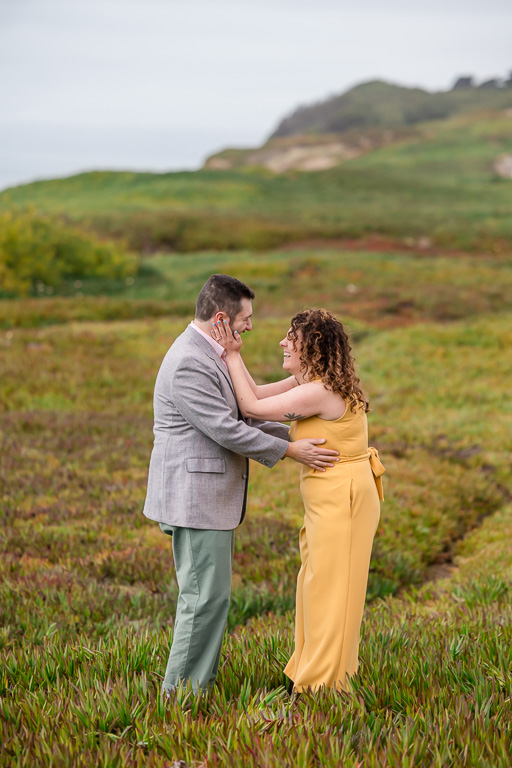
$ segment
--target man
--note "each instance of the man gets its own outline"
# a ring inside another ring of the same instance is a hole
[[[212,274],[199,293],[194,320],[176,340],[166,354],[157,377],[154,395],[154,445],[151,458],[144,515],[160,523],[161,531],[173,537],[173,551],[179,590],[173,641],[163,684],[164,691],[169,692],[180,683],[190,681],[195,691],[211,687],[216,679],[230,598],[235,529],[245,516],[249,457],[270,468],[285,456],[320,469],[330,466],[336,452],[317,447],[324,439],[288,442],[288,428],[280,423],[260,422],[251,427],[240,415],[226,364],[222,358],[224,350],[210,335],[213,322],[229,321],[231,330],[241,333],[251,330],[253,291],[234,277]],[[281,385],[287,389],[296,383],[288,379]]]

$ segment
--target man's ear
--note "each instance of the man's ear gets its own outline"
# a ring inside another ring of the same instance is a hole
[[[226,313],[222,311],[218,311],[215,315],[214,319],[216,323],[217,322],[221,322],[228,319]]]

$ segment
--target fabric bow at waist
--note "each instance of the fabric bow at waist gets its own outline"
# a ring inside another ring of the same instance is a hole
[[[357,456],[339,456],[339,464],[344,464],[369,460],[371,469],[373,474],[380,500],[384,502],[384,497],[382,479],[381,479],[386,470],[379,458],[378,450],[373,447],[369,447],[367,453]]]
[[[382,480],[382,476],[386,471],[381,461],[380,461],[377,448],[372,447],[368,447],[370,464],[375,481],[379,497],[381,501],[384,501],[384,497]]]

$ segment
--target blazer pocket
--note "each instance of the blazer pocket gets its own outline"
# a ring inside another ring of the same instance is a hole
[[[186,460],[186,471],[193,473],[225,473],[226,469],[225,460],[221,458],[192,458]]]

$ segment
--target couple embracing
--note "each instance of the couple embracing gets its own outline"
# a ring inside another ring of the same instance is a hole
[[[189,681],[194,691],[209,689],[216,681],[229,606],[235,530],[246,514],[249,457],[269,468],[287,457],[302,464],[300,490],[306,515],[299,537],[301,567],[297,578],[295,649],[284,671],[297,691],[324,686],[343,690],[357,670],[359,641],[372,545],[380,514],[382,465],[374,448],[368,448],[367,418],[368,402],[357,378],[348,338],[342,324],[326,310],[307,310],[296,315],[282,341],[283,369],[291,375],[274,383],[257,386],[241,358],[241,334],[251,329],[253,291],[234,277],[212,274],[198,295],[195,318],[168,350],[157,376],[154,397],[154,445],[151,457],[144,515],[160,524],[162,532],[171,536],[179,591],[172,644],[163,684],[166,693]]]

